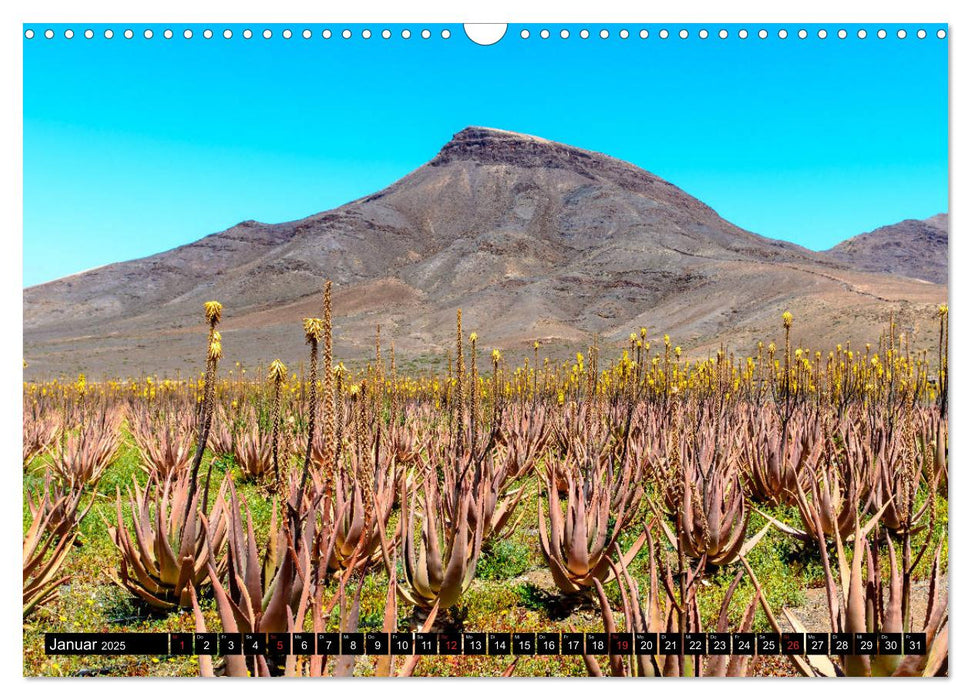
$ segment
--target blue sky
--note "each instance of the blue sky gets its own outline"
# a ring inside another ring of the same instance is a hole
[[[781,25],[747,25],[748,39],[737,38],[739,25],[729,25],[729,39],[697,37],[701,25],[689,25],[690,38],[659,38],[660,25],[631,25],[631,36],[577,38],[582,25],[550,25],[552,37],[540,39],[540,25],[511,25],[504,39],[490,48],[473,44],[455,24],[447,41],[439,37],[446,25],[415,25],[407,41],[395,25],[391,39],[361,37],[361,27],[339,24],[330,40],[320,37],[325,25],[308,25],[314,38],[302,39],[303,25],[272,25],[273,38],[242,38],[244,25],[213,25],[215,37],[202,38],[203,25],[134,25],[135,38],[125,39],[118,24],[110,41],[102,36],[107,25],[53,25],[56,38],[44,39],[42,26],[33,39],[24,39],[24,285],[28,286],[100,265],[166,250],[249,219],[275,223],[304,217],[376,191],[431,159],[452,134],[473,123],[533,134],[626,159],[676,184],[743,228],[821,250],[860,232],[907,218],[924,218],[948,209],[948,41],[935,37],[939,25],[926,25],[927,39],[916,39],[917,26],[906,26],[909,37],[877,39],[877,25],[808,25],[808,39],[795,36],[801,25],[786,25],[788,39],[777,38]],[[430,40],[417,36],[423,26],[433,30]],[[352,28],[351,40],[338,36],[345,25]],[[296,30],[290,40],[280,36],[286,26]],[[171,26],[176,35],[167,41],[161,32]],[[755,35],[764,26],[770,34],[764,41]],[[96,33],[91,40],[81,35],[88,26]],[[841,26],[850,32],[845,40],[836,37]],[[564,26],[572,37],[558,38]]]

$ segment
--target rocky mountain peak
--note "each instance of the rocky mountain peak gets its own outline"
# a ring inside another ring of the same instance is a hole
[[[504,164],[532,168],[555,167],[568,167],[572,164],[580,164],[596,158],[611,160],[606,156],[530,135],[479,126],[470,126],[456,133],[428,165],[440,166],[457,161],[473,161],[482,164]]]

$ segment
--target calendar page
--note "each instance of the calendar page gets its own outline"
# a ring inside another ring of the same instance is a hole
[[[81,23],[23,24],[23,676],[422,677],[516,676],[724,677],[947,676],[948,669],[949,25],[941,23],[508,23]]]

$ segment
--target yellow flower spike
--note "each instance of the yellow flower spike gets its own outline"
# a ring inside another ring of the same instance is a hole
[[[497,349],[493,349],[492,353],[492,357],[493,363],[498,364],[501,358],[501,354],[499,350]]]
[[[785,311],[782,315],[783,325],[787,329],[791,328],[793,320],[793,316],[789,311]]]
[[[472,332],[469,337],[469,341],[474,344],[477,340],[477,334],[476,332]]]
[[[269,365],[268,378],[273,381],[282,381],[286,378],[287,372],[287,368],[281,360],[276,359]]]
[[[323,320],[319,318],[303,318],[303,327],[307,344],[308,343],[315,343],[320,341],[323,333]]]
[[[217,325],[220,321],[223,307],[221,303],[217,301],[209,301],[204,303],[205,317],[208,323],[212,326]]]

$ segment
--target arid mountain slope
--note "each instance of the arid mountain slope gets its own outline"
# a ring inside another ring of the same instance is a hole
[[[915,278],[946,285],[948,278],[948,213],[942,213],[924,220],[910,219],[855,236],[827,251],[827,255],[856,269]]]
[[[320,313],[320,288],[325,277],[336,282],[337,352],[348,361],[368,355],[378,323],[384,339],[393,339],[400,357],[423,362],[440,357],[452,339],[455,309],[462,307],[466,328],[478,331],[481,343],[514,351],[540,339],[553,354],[587,343],[594,332],[611,342],[646,324],[654,337],[667,332],[688,351],[706,352],[722,343],[747,353],[758,339],[777,332],[779,315],[788,307],[797,317],[797,341],[813,344],[875,338],[893,308],[904,326],[932,325],[932,308],[947,295],[943,286],[856,271],[828,256],[744,231],[675,186],[635,166],[607,156],[517,133],[474,127],[459,132],[433,160],[376,194],[299,221],[273,225],[248,221],[185,246],[147,258],[110,265],[24,290],[24,330],[28,377],[68,376],[81,371],[127,376],[150,372],[197,372],[205,342],[200,305],[210,298],[224,303],[223,345],[227,360],[251,364],[279,357],[292,364],[304,357],[300,318]]]

